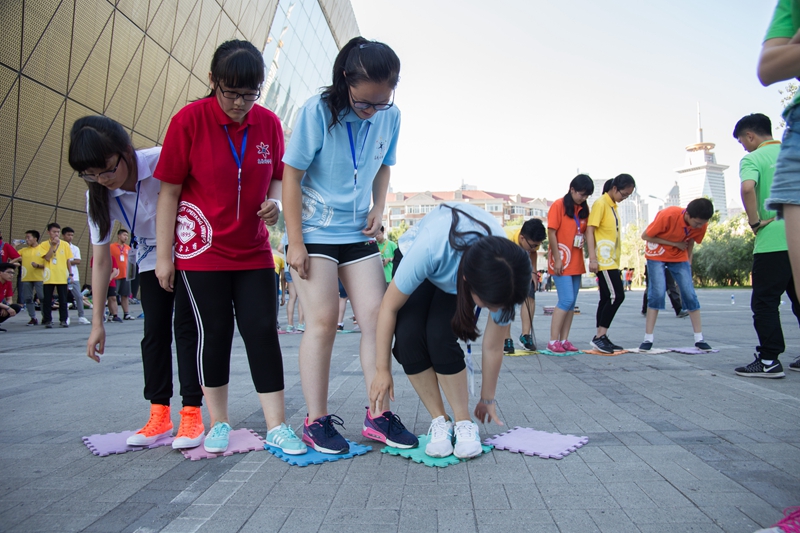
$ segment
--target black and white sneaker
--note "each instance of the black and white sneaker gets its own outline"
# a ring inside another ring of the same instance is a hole
[[[652,349],[653,345],[653,342],[649,341],[645,341],[640,344],[639,351],[642,352],[648,352]]]
[[[513,341],[514,340],[510,338],[506,338],[504,344],[504,353],[509,354],[514,354],[515,352]]]
[[[798,371],[800,372],[800,356],[798,356],[794,361],[788,365],[789,370]]]
[[[746,366],[736,368],[735,373],[740,376],[749,377],[772,378],[781,378],[785,376],[781,363],[776,359],[769,365],[765,365],[756,354],[756,358],[753,362]]]
[[[606,336],[606,338],[610,344],[614,351],[621,351],[625,349],[621,346],[614,343]]]
[[[603,335],[599,337],[594,337],[590,343],[595,349],[603,353],[610,354],[614,352],[614,346],[609,340],[606,335]]]
[[[706,342],[703,340],[695,343],[695,347],[702,351],[708,352],[712,351],[712,347]]]

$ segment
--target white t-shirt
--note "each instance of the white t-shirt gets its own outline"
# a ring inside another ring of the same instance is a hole
[[[81,260],[80,248],[74,244],[70,243],[70,247],[73,255],[73,259],[77,260]],[[73,280],[79,287],[80,280],[79,269],[77,265],[72,265]]]

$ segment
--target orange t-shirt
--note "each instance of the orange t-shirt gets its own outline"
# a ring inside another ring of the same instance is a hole
[[[119,274],[116,279],[125,279],[127,276],[128,260],[128,256],[131,249],[129,245],[121,245],[118,243],[112,243],[110,246],[111,255],[116,258],[119,270]]]
[[[651,237],[655,237],[674,242],[687,242],[691,240],[699,244],[702,240],[706,232],[707,224],[698,229],[690,227],[684,220],[685,209],[678,206],[671,206],[659,211],[654,220],[646,229],[646,234]],[[657,243],[647,242],[645,249],[645,257],[650,260],[666,262],[688,262],[688,252],[673,246],[663,245]]]
[[[585,273],[585,266],[583,252],[583,248],[577,248],[573,246],[578,227],[574,219],[580,210],[580,206],[575,206],[574,216],[566,215],[562,197],[554,201],[548,212],[548,229],[556,230],[556,238],[558,242],[558,250],[564,270],[561,275],[579,275]],[[553,246],[551,242],[548,253],[548,270],[550,274],[554,274]],[[580,232],[585,236],[587,225],[587,219],[579,219],[580,225]]]

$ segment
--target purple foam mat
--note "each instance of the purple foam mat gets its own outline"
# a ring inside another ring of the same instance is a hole
[[[229,435],[229,444],[226,452],[216,453],[207,452],[202,444],[196,448],[180,450],[184,457],[193,460],[210,459],[225,456],[230,456],[236,453],[246,453],[252,451],[262,450],[264,446],[264,439],[254,431],[244,428],[231,431]]]
[[[164,437],[158,440],[153,444],[145,446],[131,446],[127,445],[126,439],[137,432],[131,431],[125,431],[120,433],[97,434],[82,438],[83,442],[91,451],[95,455],[103,457],[113,454],[119,454],[170,445],[172,444],[174,437]]]
[[[674,352],[685,354],[689,354],[696,355],[710,353],[718,353],[720,350],[713,350],[707,351],[701,350],[696,347],[692,346],[692,347],[667,348],[667,350]]]
[[[550,433],[518,426],[504,433],[485,440],[484,444],[492,445],[499,450],[505,450],[517,453],[544,458],[560,459],[588,443],[588,437]]]

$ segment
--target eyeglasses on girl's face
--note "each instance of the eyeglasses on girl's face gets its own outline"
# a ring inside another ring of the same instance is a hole
[[[102,179],[107,180],[112,178],[116,172],[119,166],[122,159],[120,154],[116,163],[113,169],[102,171],[98,173],[86,173],[88,172],[79,173],[78,176],[88,182],[98,182]]]

